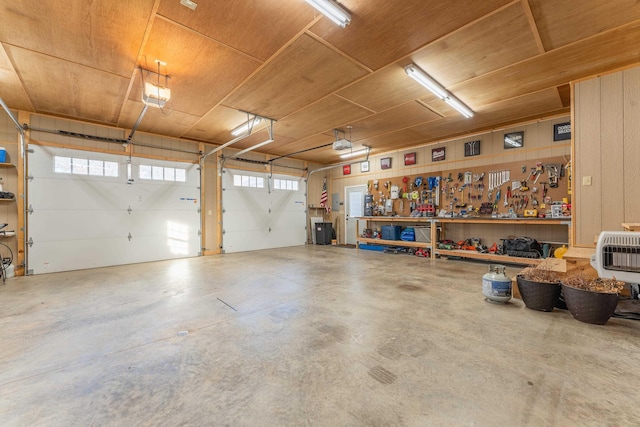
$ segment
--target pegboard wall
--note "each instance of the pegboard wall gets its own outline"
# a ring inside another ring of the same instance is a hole
[[[430,204],[434,205],[437,214],[441,210],[458,214],[481,215],[480,208],[484,205],[485,215],[496,214],[515,214],[519,216],[532,216],[534,208],[540,214],[552,217],[552,204],[569,198],[570,184],[564,157],[554,157],[539,160],[535,162],[525,161],[499,164],[463,169],[448,170],[437,173],[402,176],[386,179],[368,181],[368,191],[373,197],[373,215],[409,217],[414,210]],[[565,216],[569,216],[570,212],[565,204]],[[490,205],[490,212],[486,212],[486,207]]]

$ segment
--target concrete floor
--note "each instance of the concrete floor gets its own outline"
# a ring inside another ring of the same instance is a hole
[[[640,421],[640,322],[612,318],[605,327],[580,323],[563,310],[546,313],[527,310],[519,299],[502,306],[483,301],[480,278],[487,270],[487,264],[428,259],[335,247],[310,246],[9,279],[0,289],[0,426],[63,426],[136,425],[327,426],[389,425],[424,426],[636,426]],[[509,268],[510,276],[521,268]]]

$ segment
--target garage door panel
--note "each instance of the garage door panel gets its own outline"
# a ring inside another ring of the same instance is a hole
[[[169,219],[159,217],[148,211],[134,211],[129,218],[129,229],[139,236],[147,236],[156,235],[161,238],[166,238],[172,236],[183,236],[190,239],[197,238],[199,229],[195,222],[199,220],[199,213],[190,211],[169,211]]]
[[[270,233],[263,231],[234,231],[233,233],[225,232],[224,237],[226,242],[224,246],[225,252],[231,253],[236,252],[241,252],[266,249],[272,248],[271,242]]]
[[[182,185],[174,184],[170,186],[166,184],[161,185],[151,182],[141,182],[141,183],[130,185],[128,191],[128,199],[132,204],[133,209],[140,207],[151,210],[163,210],[167,209],[182,210],[190,210],[197,209],[199,200],[199,194],[194,191],[194,187],[190,185]]]
[[[223,239],[223,252],[234,252],[302,245],[306,242],[306,220],[304,187],[302,179],[288,176],[273,175],[271,181],[266,173],[226,170],[223,174],[223,226],[224,230]],[[237,175],[261,177],[265,185],[261,188],[234,186],[234,177]],[[298,191],[282,190],[275,190],[273,184],[275,178],[289,181],[298,180]]]
[[[63,206],[67,209],[124,209],[128,208],[122,196],[123,182],[113,182],[101,183],[88,180],[84,181],[74,180],[70,175],[62,179],[35,179],[29,188],[29,201],[34,209],[51,209]],[[64,193],[57,190],[61,187],[65,187]]]
[[[126,237],[119,238],[82,240],[50,241],[35,242],[29,250],[29,255],[32,260],[29,265],[32,274],[50,273],[81,269],[101,267],[107,265],[116,265],[122,254],[126,254],[130,244]]]
[[[34,242],[27,255],[29,274],[34,274],[131,263],[200,255],[199,174],[198,164],[135,158],[131,162],[132,184],[128,184],[128,157],[96,152],[82,152],[54,147],[38,148],[28,158],[29,174],[35,178],[29,182],[28,201],[34,212],[28,216],[28,237]],[[114,178],[54,172],[54,156],[63,156],[119,163],[119,178]],[[163,171],[180,168],[186,170],[186,182],[177,182],[169,179],[160,181],[142,179],[139,173],[140,164],[163,166]]]
[[[37,236],[38,240],[42,241],[81,240],[107,238],[127,236],[126,232],[128,223],[127,212],[119,211],[89,211],[85,210],[71,211],[46,211],[38,210],[29,216],[29,236]],[[87,222],[87,218],[91,219],[88,227],[80,227],[77,225]]]
[[[271,203],[269,199],[264,196],[265,192],[264,190],[259,192],[254,189],[248,189],[248,191],[244,192],[240,190],[225,190],[223,194],[225,203],[233,210],[255,211],[268,212],[271,207]]]
[[[160,259],[168,259],[183,258],[199,251],[200,242],[196,239],[192,239],[186,241],[181,238],[172,238],[165,236],[136,236],[131,239],[131,249],[129,252],[129,256],[132,263],[154,261]]]
[[[225,233],[236,231],[268,231],[269,225],[267,218],[255,218],[255,215],[249,212],[237,212],[232,216],[227,217],[224,223],[224,227]]]

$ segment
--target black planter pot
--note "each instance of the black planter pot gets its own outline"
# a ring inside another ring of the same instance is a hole
[[[550,283],[530,281],[523,278],[522,276],[518,275],[517,278],[518,289],[527,308],[534,310],[549,312],[558,304],[561,292],[561,286],[560,282],[556,283]]]
[[[584,290],[572,287],[562,284],[562,292],[569,311],[575,319],[586,323],[604,325],[613,314],[617,306],[618,300],[618,294],[602,293]]]

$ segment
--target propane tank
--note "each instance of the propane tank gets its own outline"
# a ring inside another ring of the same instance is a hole
[[[488,302],[507,303],[512,297],[512,283],[510,278],[506,274],[506,267],[503,265],[489,265],[489,272],[483,275],[482,282],[482,286],[483,294]]]

